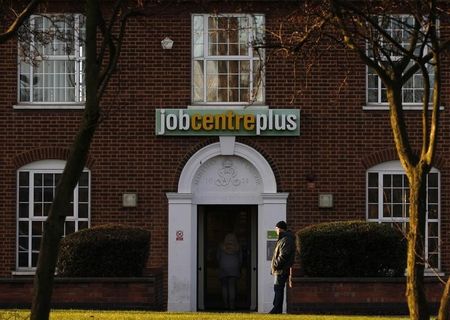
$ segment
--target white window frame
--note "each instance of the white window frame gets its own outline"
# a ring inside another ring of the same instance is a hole
[[[32,265],[32,253],[37,251],[32,249],[32,240],[33,236],[32,229],[32,222],[44,222],[48,216],[35,216],[33,211],[34,209],[34,174],[56,173],[60,174],[63,172],[65,165],[65,161],[59,160],[41,160],[25,165],[17,170],[17,179],[16,188],[17,192],[16,199],[16,265],[15,263],[16,270],[13,274],[24,274],[33,273],[36,269],[36,267]],[[73,195],[73,216],[66,216],[66,222],[74,222],[75,231],[79,230],[78,226],[80,222],[87,222],[87,228],[90,228],[91,196],[91,178],[90,171],[86,168],[82,171],[88,174],[88,189],[87,218],[79,218],[78,211],[79,200],[78,185],[75,187]],[[20,203],[19,186],[20,185],[19,176],[21,172],[29,172],[28,197],[28,217],[20,217],[19,210]],[[28,222],[28,250],[27,266],[19,266],[19,253],[20,249],[19,240],[19,222]]]
[[[262,26],[265,27],[265,16],[262,14],[192,14],[191,19],[192,33],[191,54],[191,104],[190,108],[195,108],[199,106],[216,107],[242,108],[250,105],[260,107],[264,105],[265,99],[265,74],[263,62],[264,60],[264,49],[259,49],[261,55],[257,57],[253,54],[253,50],[250,44],[248,48],[248,56],[234,55],[208,55],[208,48],[209,41],[208,36],[208,17],[248,17],[253,25],[253,17],[257,16],[262,19]],[[249,61],[250,65],[250,78],[249,91],[250,101],[207,101],[207,80],[206,63],[208,60],[221,61]],[[194,61],[204,61],[203,88],[203,97],[202,101],[195,101]],[[195,28],[194,19],[197,17],[203,17],[203,53],[201,57],[195,57]],[[261,90],[261,101],[254,99],[255,94],[254,79],[254,60],[258,60],[262,66],[261,71],[261,82],[257,90]],[[255,31],[249,33],[249,43],[253,43]]]
[[[27,64],[28,57],[22,58],[19,49],[18,54],[17,85],[17,104],[12,107],[15,109],[83,109],[85,101],[85,82],[83,69],[84,69],[85,52],[84,54],[85,47],[81,42],[80,32],[83,32],[84,27],[81,28],[80,18],[83,14],[48,14],[44,15],[32,15],[29,20],[30,29],[35,31],[35,17],[51,18],[58,16],[73,16],[75,25],[74,36],[75,41],[73,54],[56,55],[46,55],[41,51],[36,58],[36,64],[45,60],[50,61],[74,61],[74,79],[75,83],[74,92],[75,101],[33,101],[34,91],[34,85],[32,80],[30,80],[29,89],[29,101],[21,101],[21,82],[20,77],[22,64]],[[34,34],[31,35],[30,51],[36,51],[36,46],[41,46],[35,40]],[[30,73],[29,71],[30,79],[33,79],[35,66],[29,62]],[[54,80],[57,78],[53,76]]]
[[[409,217],[383,217],[383,206],[384,202],[383,187],[383,174],[394,175],[405,175],[405,172],[399,161],[388,161],[372,167],[366,171],[366,220],[370,222],[385,223],[409,223]],[[429,223],[437,223],[438,231],[438,255],[437,268],[431,268],[426,265],[426,275],[433,275],[441,270],[441,190],[441,176],[440,171],[435,168],[431,168],[430,173],[437,174],[438,182],[438,201],[437,205],[438,209],[437,215],[437,219],[429,219],[427,211],[425,237],[425,256],[428,257],[429,250],[428,245]],[[378,217],[375,219],[369,217],[369,173],[378,173]],[[426,207],[428,211],[428,196]],[[427,195],[428,193],[428,186],[427,188]]]
[[[369,102],[369,68],[366,64],[365,70],[366,89],[366,104],[363,108],[363,110],[389,110],[389,103],[382,100],[382,89],[383,85],[381,80],[379,76],[375,75],[377,79],[378,83],[377,96],[377,102]],[[403,102],[403,110],[422,110],[423,106],[423,102]],[[390,15],[393,17],[399,18],[399,19],[412,17],[411,15],[405,14],[400,14],[396,15]],[[397,60],[401,57],[395,56],[391,56],[391,60]],[[404,96],[403,91],[410,88],[402,87],[402,101]],[[421,74],[419,70],[413,77],[407,81],[413,81],[416,74]],[[428,48],[429,47],[425,47],[424,54],[427,54]],[[420,88],[418,87],[412,87],[413,90]],[[369,50],[369,45],[367,42],[367,50]],[[380,15],[379,19],[383,18]]]

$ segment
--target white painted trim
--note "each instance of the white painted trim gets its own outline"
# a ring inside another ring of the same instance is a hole
[[[272,309],[273,295],[273,278],[270,274],[270,259],[267,259],[267,232],[273,230],[276,223],[281,220],[286,220],[287,200],[289,193],[277,193],[277,184],[272,168],[264,157],[256,150],[241,143],[234,143],[232,156],[240,157],[251,164],[261,177],[262,191],[233,193],[232,196],[223,191],[220,195],[216,192],[208,192],[204,194],[196,195],[193,186],[193,182],[198,172],[207,161],[215,157],[222,157],[221,143],[217,142],[209,145],[196,152],[187,162],[181,173],[178,186],[178,192],[165,193],[168,199],[168,296],[167,306],[168,311],[197,311],[197,262],[198,238],[197,234],[198,216],[198,204],[249,204],[258,205],[257,234],[257,312],[266,313]],[[176,233],[184,235],[182,240],[176,238]],[[286,310],[286,302],[283,309]]]
[[[261,109],[265,110],[270,109],[268,105],[253,104],[251,103],[245,104],[239,103],[241,104],[237,104],[211,103],[207,104],[203,103],[201,104],[197,104],[189,105],[188,104],[187,109],[194,109],[194,110],[198,109],[202,110],[203,109],[215,109],[244,110],[252,110],[257,109],[255,110]]]
[[[195,175],[203,163],[212,158],[221,155],[220,143],[215,143],[207,146],[195,153],[188,161],[183,169],[179,179],[178,190],[179,193],[192,193],[192,182]],[[235,143],[234,154],[236,156],[242,157],[251,163],[261,175],[263,187],[263,193],[276,193],[276,180],[271,167],[267,161],[259,152],[252,148],[241,143]]]
[[[389,105],[384,103],[383,104],[379,103],[381,104],[368,104],[363,106],[362,109],[366,111],[388,111],[389,109]],[[422,111],[423,109],[422,105],[420,104],[415,105],[413,104],[404,104],[403,106],[403,110],[406,111]],[[444,106],[440,106],[439,110],[442,111],[445,109]],[[427,109],[432,110],[432,106]]]
[[[369,168],[367,171],[369,172],[376,171],[398,171],[404,175],[405,171],[401,164],[399,160],[391,160],[393,161],[388,161],[381,163]],[[430,171],[431,172],[435,173],[439,172],[436,168],[432,167]]]
[[[86,107],[84,103],[80,104],[41,104],[35,103],[33,104],[19,104],[13,105],[13,109],[16,110],[42,110],[46,109],[53,110],[82,110]]]
[[[220,143],[221,153],[223,155],[232,155],[234,154],[234,150],[236,137],[234,136],[220,136],[219,139]]]

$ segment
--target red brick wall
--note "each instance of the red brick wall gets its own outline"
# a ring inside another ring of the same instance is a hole
[[[151,277],[132,278],[56,278],[55,281],[52,302],[53,307],[119,309],[123,308],[136,309],[162,310],[164,305],[163,288],[163,281],[162,274],[158,274]],[[31,305],[33,282],[32,278],[12,279],[6,279],[4,278],[0,280],[0,307],[14,308],[27,307]]]
[[[208,143],[218,141],[218,137],[156,137],[154,133],[154,108],[183,108],[190,104],[191,66],[191,13],[216,11],[223,12],[239,11],[232,3],[224,4],[219,3],[209,8],[188,4],[170,8],[153,16],[140,18],[129,25],[118,69],[102,102],[107,117],[98,129],[91,150],[88,166],[91,171],[91,225],[118,222],[143,227],[151,232],[151,246],[148,267],[167,269],[167,199],[164,193],[176,191],[180,171],[190,155]],[[276,174],[279,192],[289,192],[288,205],[288,222],[292,231],[317,222],[353,219],[365,219],[365,173],[369,164],[396,159],[387,111],[362,111],[365,101],[365,68],[354,55],[340,48],[323,53],[310,73],[306,73],[301,61],[294,62],[274,55],[267,64],[266,83],[266,103],[272,108],[301,108],[301,135],[297,137],[244,137],[236,139],[255,148],[265,156]],[[16,170],[26,162],[51,158],[63,159],[79,126],[82,114],[81,110],[13,110],[12,106],[17,103],[17,46],[14,40],[0,46],[0,145],[2,149],[0,156],[0,277],[9,277],[15,268],[16,236]],[[241,11],[264,13],[268,30],[277,30],[291,4],[274,4],[253,2]],[[441,196],[441,235],[443,272],[449,272],[450,264],[450,244],[449,197]],[[441,118],[442,131],[437,154],[442,160],[450,152],[450,142],[443,137],[450,127],[446,109]],[[441,160],[437,165],[441,172],[441,195],[450,193],[450,181],[447,162]],[[124,192],[138,193],[138,208],[122,208],[121,197]],[[330,209],[319,209],[317,205],[319,193],[333,193],[335,206]],[[443,100],[444,106],[449,98],[450,64],[444,61]],[[160,41],[168,35],[175,41],[173,50],[161,50]],[[406,112],[409,127],[419,125],[419,112]],[[313,189],[307,188],[306,175],[314,172],[317,178]],[[414,145],[418,147],[420,129],[410,134]]]
[[[293,313],[324,313],[361,314],[408,314],[407,304],[405,298],[405,278],[293,278],[293,284],[292,288],[288,289],[288,312]],[[425,284],[426,288],[426,293],[431,312],[435,313],[437,309],[443,289],[443,284],[436,279],[427,279]]]

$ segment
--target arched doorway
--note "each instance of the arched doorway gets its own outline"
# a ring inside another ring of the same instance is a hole
[[[254,149],[244,144],[234,142],[234,137],[221,138],[220,142],[208,145],[193,155],[185,165],[180,176],[177,192],[167,193],[169,213],[168,246],[168,311],[194,311],[204,308],[205,300],[201,301],[205,289],[200,268],[204,268],[201,263],[204,247],[205,226],[204,221],[206,211],[223,206],[232,206],[237,213],[244,209],[255,214],[246,215],[250,222],[249,230],[255,237],[254,244],[249,259],[254,259],[253,265],[249,264],[249,268],[255,271],[250,289],[254,296],[248,305],[259,312],[267,312],[272,308],[273,292],[273,280],[269,273],[271,240],[267,232],[272,231],[277,221],[286,219],[286,211],[287,193],[277,193],[276,181],[272,169],[264,157]],[[210,219],[223,219],[211,212]],[[236,219],[243,216],[232,212],[230,216]],[[251,238],[247,244],[251,245]]]

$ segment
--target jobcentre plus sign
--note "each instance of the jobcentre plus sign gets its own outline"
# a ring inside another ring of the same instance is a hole
[[[298,136],[300,133],[300,111],[296,109],[245,109],[241,110],[211,109],[206,109],[202,110],[196,109],[156,109],[156,135],[247,135]]]

